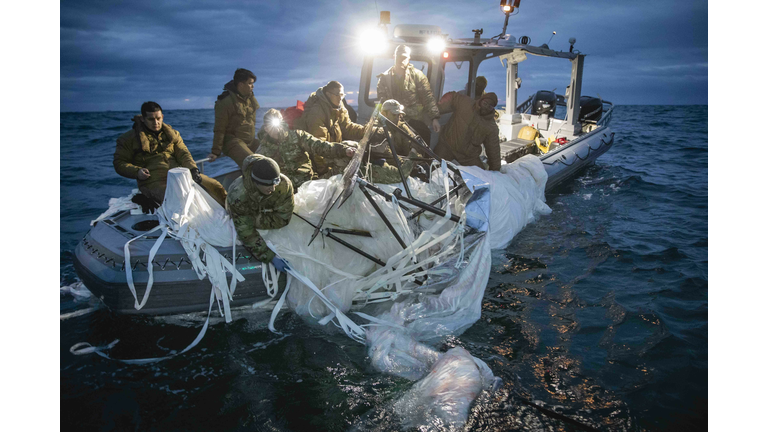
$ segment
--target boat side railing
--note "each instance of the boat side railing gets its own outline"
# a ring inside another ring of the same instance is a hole
[[[612,117],[612,114],[614,106],[613,103],[612,103],[608,101],[602,100],[603,105],[609,105],[609,107],[606,112],[605,107],[603,109],[604,111],[602,117],[597,121],[597,125],[600,126],[606,126],[609,124]]]
[[[600,119],[596,124],[599,126],[605,126],[609,124],[611,120],[614,106],[612,102],[602,100],[603,106],[603,113]],[[522,114],[526,113],[531,108],[535,94],[529,97],[526,101],[517,106],[516,111],[517,112]],[[565,106],[565,98],[561,95],[557,95],[557,106]],[[605,105],[609,105],[606,110]]]
[[[195,163],[198,167],[200,171],[200,173],[204,174],[204,163],[210,161],[208,157],[206,157],[206,158],[194,161]]]
[[[530,109],[535,95],[531,95],[528,99],[516,107],[516,111],[514,112],[520,113],[524,113],[529,109]]]

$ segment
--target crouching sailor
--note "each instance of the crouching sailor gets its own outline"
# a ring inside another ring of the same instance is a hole
[[[193,180],[200,185],[219,203],[224,207],[227,193],[219,182],[199,173],[198,168],[178,131],[174,130],[170,125],[163,123],[163,112],[159,104],[149,101],[141,105],[141,116],[134,117],[134,128],[118,137],[113,162],[116,172],[124,177],[136,179],[140,192],[160,205],[163,201],[166,187],[168,169],[179,167],[189,168]]]
[[[229,189],[227,203],[238,237],[253,257],[264,263],[272,262],[278,271],[284,271],[287,264],[270,249],[258,230],[268,230],[281,228],[289,224],[294,207],[293,186],[289,178],[280,173],[280,168],[274,160],[258,154],[253,154],[246,157],[243,162],[242,169],[243,175],[233,182]]]
[[[375,183],[400,183],[402,180],[400,173],[394,161],[394,157],[399,157],[404,177],[410,176],[414,166],[413,161],[407,158],[401,158],[398,156],[393,156],[391,149],[386,141],[371,147],[371,180]],[[384,102],[381,109],[381,114],[393,123],[413,136],[405,126],[404,115],[404,107],[396,100],[391,99]],[[390,129],[390,137],[393,141],[393,145],[398,155],[417,157],[418,155],[411,147],[409,139],[396,131]]]
[[[290,130],[277,109],[270,109],[264,116],[263,124],[258,133],[259,144],[258,153],[273,159],[279,164],[285,174],[292,181],[292,186],[297,189],[304,183],[308,181],[318,179],[317,168],[313,165],[311,155],[318,155],[324,157],[333,165],[345,167],[355,153],[355,149],[339,143],[332,143],[318,139],[303,130]],[[329,172],[337,173],[338,170]]]

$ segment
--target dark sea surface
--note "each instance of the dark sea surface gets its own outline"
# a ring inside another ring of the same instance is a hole
[[[493,267],[484,300],[482,318],[463,334],[443,341],[440,350],[460,345],[485,362],[504,383],[495,395],[484,394],[475,402],[466,430],[580,431],[599,430],[698,431],[707,429],[708,313],[708,106],[616,106],[611,126],[617,137],[614,147],[579,177],[546,196],[552,213],[527,226],[505,250],[493,251]],[[297,431],[386,430],[399,429],[391,406],[414,383],[375,371],[366,357],[366,349],[345,336],[309,326],[289,312],[282,312],[275,325],[287,335],[275,335],[266,328],[269,311],[242,311],[230,325],[216,319],[197,348],[166,361],[144,366],[127,365],[93,355],[75,356],[68,350],[78,341],[100,346],[121,339],[109,353],[116,358],[157,357],[183,349],[195,338],[205,318],[198,315],[152,318],[116,316],[92,299],[77,299],[62,289],[60,334],[61,428],[83,430],[230,430]],[[116,175],[111,164],[116,137],[130,129],[132,112],[61,113],[60,244],[61,287],[78,282],[73,266],[73,250],[96,217],[106,209],[109,198],[128,195],[136,182]],[[207,156],[212,139],[213,110],[165,111],[165,121],[179,130],[196,160]],[[227,157],[205,168],[209,176],[235,167]]]

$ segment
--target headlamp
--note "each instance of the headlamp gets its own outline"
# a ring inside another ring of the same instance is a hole
[[[273,179],[262,179],[258,177],[254,174],[252,172],[251,177],[251,179],[256,183],[265,186],[276,186],[281,182],[281,178],[278,174],[278,177]]]

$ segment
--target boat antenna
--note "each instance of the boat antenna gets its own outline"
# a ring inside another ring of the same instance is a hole
[[[519,8],[520,0],[514,0],[514,4],[512,0],[500,0],[500,7],[501,11],[505,14],[505,21],[502,32],[500,34],[493,37],[490,40],[498,39],[506,34],[506,30],[508,25],[509,18],[511,13],[517,9],[519,14]]]
[[[548,41],[547,44],[548,47],[548,45],[556,34],[556,31],[554,31],[553,30],[552,35]]]

